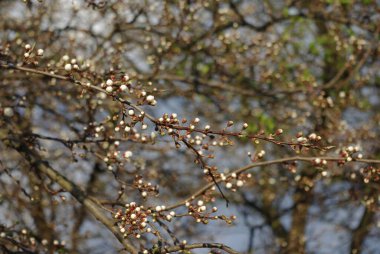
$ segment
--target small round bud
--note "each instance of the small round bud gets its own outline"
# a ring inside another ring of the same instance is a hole
[[[317,135],[314,133],[313,133],[309,135],[309,139],[312,140],[316,140],[317,139]]]
[[[68,61],[69,60],[69,56],[67,55],[65,55],[62,57],[63,61]]]
[[[128,159],[128,158],[132,157],[133,153],[130,151],[125,151],[123,155],[124,157],[124,158]]]
[[[113,81],[110,79],[109,78],[106,82],[107,87],[108,86],[112,86],[113,85]]]
[[[64,69],[67,71],[71,71],[72,69],[72,65],[70,63],[66,63],[68,64],[65,64]]]
[[[123,84],[123,85],[120,86],[120,90],[123,91],[127,90],[127,86]]]
[[[305,138],[303,137],[298,137],[297,140],[297,142],[301,142],[300,143],[305,141]]]
[[[42,56],[44,54],[44,50],[42,49],[38,49],[37,51],[37,55],[40,56]]]
[[[156,99],[155,98],[153,95],[148,95],[146,98],[147,101],[151,103],[152,102]]]
[[[13,109],[9,107],[5,107],[3,113],[4,111],[4,115],[7,117],[11,117],[15,114],[14,113]]]

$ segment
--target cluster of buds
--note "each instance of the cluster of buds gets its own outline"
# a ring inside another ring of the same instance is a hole
[[[123,159],[124,157],[127,161],[128,160],[132,157],[133,153],[132,151],[128,150],[123,153]]]
[[[61,62],[58,63],[58,65],[62,65],[61,64],[64,66],[64,70],[67,72],[71,72],[73,70],[79,71],[80,69],[80,67],[77,59],[75,58],[71,58],[67,55],[65,55],[61,58]]]
[[[261,159],[262,158],[263,158],[266,152],[264,151],[266,150],[262,150],[257,153],[257,158]]]
[[[340,152],[340,156],[345,159],[346,162],[349,162],[353,160],[353,158],[360,159],[364,158],[362,157],[364,156],[360,153],[357,153],[360,151],[360,147],[358,146],[347,146],[349,147],[344,147]]]
[[[304,136],[302,132],[298,132],[300,133],[297,133],[296,138],[297,138],[297,142],[303,144],[303,143],[312,142],[317,142],[321,140],[322,139],[321,136],[317,135],[316,133],[312,133],[310,134],[306,137]]]
[[[33,250],[40,250],[38,253],[42,252],[45,253],[46,251],[46,247],[48,246],[49,242],[48,240],[44,238],[40,238],[36,239],[31,232],[24,228],[19,231],[12,229],[14,230],[8,230],[4,228],[6,230],[0,232],[0,238],[7,238],[12,239],[16,241],[25,246],[29,246],[33,248]],[[65,248],[66,244],[66,241],[64,240],[53,239],[52,242],[53,245],[56,250]],[[34,252],[36,253],[38,252],[37,251]]]
[[[309,133],[308,140],[312,142],[319,141],[323,138],[315,133],[311,133],[310,135]]]
[[[248,152],[247,154],[249,158],[252,162],[254,162],[258,160],[263,158],[265,156],[266,152],[265,150],[261,150],[257,152],[256,152],[253,156],[251,152]]]
[[[104,136],[106,131],[107,131],[107,126],[108,126],[106,122],[98,122],[94,121],[89,123],[88,126],[84,126],[83,129],[86,133],[89,136],[97,138]]]
[[[121,152],[122,151],[114,150],[110,150],[109,152],[108,150],[106,157],[104,157],[103,161],[109,165],[109,170],[112,170],[112,168],[111,164],[114,163],[121,162],[122,157]]]
[[[134,237],[139,238],[141,237],[141,234],[151,232],[152,229],[147,225],[148,221],[147,217],[150,215],[150,210],[145,210],[143,206],[139,206],[134,202],[125,205],[124,212],[121,208],[115,213],[114,218],[117,222],[120,231],[125,238],[133,235]]]
[[[236,191],[237,189],[238,188],[243,187],[246,181],[252,177],[252,176],[250,173],[244,174],[245,173],[237,174],[233,172],[230,174],[226,175],[223,173],[220,174],[220,176],[221,180],[225,182],[225,186],[226,188],[231,190],[232,191]]]
[[[121,132],[122,136],[140,142],[145,143],[149,141],[154,142],[154,141],[156,137],[156,133],[151,131],[150,136],[143,132],[148,129],[148,125],[142,121],[145,115],[143,111],[139,114],[137,115],[133,109],[129,109],[126,114],[128,115],[131,120],[131,121],[127,122],[123,120],[117,123],[113,130],[116,132]],[[136,126],[140,121],[141,123],[141,131],[139,132]]]
[[[179,123],[178,116],[176,113],[169,114],[165,113],[163,116],[158,119],[158,122],[163,125],[165,124],[169,124],[174,125]],[[188,120],[184,119],[183,118],[182,123],[184,123]]]
[[[145,90],[144,90],[139,82],[132,82],[129,75],[125,74],[125,75],[118,77],[114,75],[110,76],[106,81],[100,84],[101,88],[105,89],[106,92],[110,94],[122,93],[127,91],[131,94],[135,94],[135,95],[139,100],[137,104],[141,105],[142,104],[147,104],[153,106],[158,105],[154,95],[150,94]],[[149,81],[148,84],[150,86],[153,84]],[[158,90],[155,87],[153,90],[154,91]]]
[[[314,164],[319,166],[323,165],[327,165],[327,160],[319,158],[315,158],[313,162],[314,162]]]
[[[158,195],[159,191],[159,190],[158,186],[154,186],[151,182],[144,182],[141,175],[136,175],[134,181],[133,186],[140,191],[142,197],[145,198],[149,195]]]
[[[122,92],[128,91],[131,93],[135,92],[134,91],[132,84],[128,75],[125,75],[119,78],[115,77],[117,76],[112,75],[110,78],[100,84],[101,88],[106,89],[104,90],[108,93],[111,93],[116,92],[116,91],[121,93]]]
[[[157,218],[159,217],[164,219],[170,222],[176,215],[177,214],[173,211],[171,211],[167,214],[164,214],[165,209],[166,211],[166,206],[162,205],[157,205],[154,209],[156,213],[153,214],[154,217]]]
[[[214,220],[221,219],[221,217],[221,216],[214,215],[212,215],[218,211],[218,208],[214,206],[209,211],[207,208],[204,201],[202,200],[198,200],[195,204],[188,202],[185,204],[188,209],[188,210],[187,214],[195,219],[197,223],[209,224],[209,220]],[[224,215],[224,217],[222,218],[226,218]]]
[[[39,49],[35,51],[33,50],[35,50],[34,46],[32,46],[29,44],[25,44],[24,49],[24,57],[25,61],[35,64],[38,64],[38,60],[37,57],[42,57],[44,53],[44,51],[43,49]]]
[[[368,167],[359,169],[361,174],[362,174],[364,183],[369,183],[370,181],[375,182],[380,182],[380,168],[376,168],[372,166],[368,166]]]
[[[200,135],[196,135],[193,139],[189,133],[187,136],[187,137],[189,141],[190,144],[194,144],[199,146],[202,145],[203,141],[207,136],[204,134]],[[206,151],[208,149],[208,145],[206,145],[203,147]]]
[[[364,49],[363,48],[369,43],[367,41],[361,38],[356,37],[352,35],[349,39],[349,43],[353,45],[356,49],[360,51]]]

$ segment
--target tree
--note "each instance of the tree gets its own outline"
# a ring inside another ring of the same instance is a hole
[[[0,1],[0,237],[0,250],[5,253],[201,253],[206,250],[220,253],[377,253],[379,234],[380,128],[379,43],[380,29],[379,2],[375,0],[323,0],[307,1],[291,0],[139,1],[128,0],[110,1]],[[222,232],[231,226],[243,236],[225,236]]]

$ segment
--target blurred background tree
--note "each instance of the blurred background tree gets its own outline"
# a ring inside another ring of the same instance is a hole
[[[168,253],[172,252],[219,253],[378,253],[380,232],[379,195],[380,169],[380,72],[380,2],[376,0],[189,0],[47,1],[21,1],[1,0],[0,6],[0,250],[4,253]]]

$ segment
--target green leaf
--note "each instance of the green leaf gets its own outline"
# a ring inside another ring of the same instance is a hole
[[[210,70],[210,66],[206,64],[202,63],[198,63],[196,67],[199,72],[203,75],[207,74]]]
[[[340,0],[340,3],[343,5],[350,5],[354,2],[351,0]]]
[[[313,44],[312,42],[309,46],[309,52],[314,55],[316,56],[319,55],[319,50],[318,52],[317,44],[313,42]]]
[[[273,118],[263,113],[259,113],[261,114],[257,115],[255,120],[251,122],[250,121],[247,130],[246,128],[247,133],[256,133],[260,130],[262,129],[266,131],[265,132],[271,133],[275,131],[275,125],[276,127],[275,121]]]

